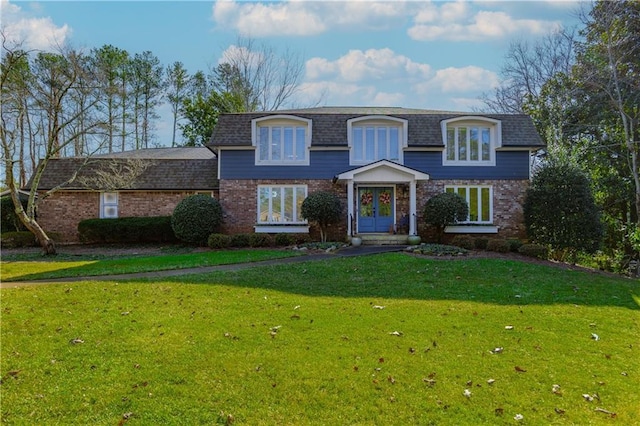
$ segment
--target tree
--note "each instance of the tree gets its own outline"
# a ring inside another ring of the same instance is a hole
[[[179,124],[183,137],[186,139],[185,146],[204,146],[209,142],[214,128],[217,123],[218,117],[221,113],[237,112],[241,107],[242,100],[237,96],[231,93],[219,93],[212,91],[208,96],[204,97],[199,93],[193,97],[183,100],[182,111],[186,123]]]
[[[311,194],[304,200],[301,206],[301,216],[306,220],[317,223],[320,229],[321,237],[321,242],[326,242],[327,236],[327,228],[332,224],[338,223],[342,217],[342,206],[338,197],[335,193],[327,191],[320,191]]]
[[[189,89],[189,76],[182,62],[174,62],[171,66],[167,67],[165,72],[166,78],[165,82],[166,90],[165,96],[170,105],[172,114],[172,137],[171,146],[176,147],[176,134],[178,121],[182,118],[182,106],[188,95]]]
[[[445,227],[463,221],[467,220],[469,212],[468,205],[465,199],[456,193],[448,192],[444,192],[432,197],[425,203],[424,210],[424,219],[426,224],[434,226],[437,230],[438,242],[441,243]]]
[[[17,216],[28,230],[33,233],[46,254],[56,254],[55,244],[38,223],[36,219],[37,204],[48,197],[56,188],[40,195],[37,190],[42,174],[50,159],[57,157],[68,147],[72,147],[77,140],[86,136],[97,136],[98,140],[108,124],[95,109],[99,99],[95,89],[98,84],[96,76],[81,53],[70,49],[62,49],[57,53],[38,53],[32,61],[30,54],[7,42],[6,37],[2,33],[2,67],[0,79],[1,100],[0,105],[0,140],[5,171],[5,181],[10,193]],[[30,182],[28,199],[26,209],[22,205],[19,194],[20,184],[19,173],[16,169],[16,162],[21,161],[17,152],[24,143],[19,126],[20,122],[14,120],[17,111],[11,107],[19,104],[31,105],[29,110],[38,122],[37,127],[32,133],[41,136],[40,161],[34,169]],[[28,81],[18,92],[14,92],[15,82],[21,80],[25,71],[25,59],[29,59],[30,73]],[[78,104],[78,99],[84,100]]]
[[[588,179],[580,170],[571,165],[559,163],[550,163],[541,169],[534,177],[530,186],[527,191],[523,209],[527,234],[532,241],[550,246],[556,250],[569,252],[582,251],[593,253],[598,249],[602,238],[602,225],[600,221],[600,214],[592,195]]]
[[[153,121],[158,118],[156,108],[160,105],[163,86],[163,81],[162,77],[163,69],[159,63],[159,59],[149,51],[146,51],[141,54],[135,54],[131,64],[132,68],[132,85],[134,101],[134,121],[135,149],[148,148],[153,136]]]
[[[301,57],[288,50],[280,54],[268,45],[258,45],[253,39],[239,37],[234,45],[227,49],[221,63],[213,72],[215,89],[224,92],[229,91],[243,100],[242,111],[270,111],[277,110],[290,101],[297,91],[304,71],[304,63]]]

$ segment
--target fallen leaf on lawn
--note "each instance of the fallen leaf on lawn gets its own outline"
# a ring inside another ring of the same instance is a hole
[[[593,396],[592,396],[588,394],[582,394],[582,396],[586,401],[590,402],[594,400]]]
[[[391,375],[390,377],[389,375],[388,380],[391,384],[395,384],[395,380]]]
[[[556,408],[554,409],[557,414],[561,415],[565,414],[565,410],[558,408]]]
[[[398,331],[394,331],[389,333],[391,335],[397,336],[399,337],[403,335],[403,333]]]
[[[598,407],[593,411],[604,413],[609,415],[613,418],[614,418],[618,415],[614,412],[612,412],[608,410]]]
[[[300,308],[300,305],[297,305],[292,309],[296,310]]]
[[[493,385],[491,384],[495,383],[495,379],[488,379],[487,382],[489,385]]]
[[[79,339],[81,338],[76,338],[69,341],[71,342],[69,343],[74,344],[80,344],[84,343],[84,340]]]
[[[560,385],[554,384],[552,386],[552,392],[555,394],[561,395],[562,393],[560,389]]]
[[[371,308],[376,309],[385,309],[385,306],[375,305]]]
[[[502,347],[497,347],[492,350],[490,350],[490,353],[494,354],[498,354],[503,352],[504,348]]]
[[[494,410],[496,416],[500,416],[504,414],[504,409],[500,407]]]
[[[121,312],[121,315],[125,316],[130,314],[130,312],[128,311],[123,311],[125,312]]]
[[[523,420],[524,416],[521,414],[517,414],[514,416],[514,420],[518,421]]]
[[[436,380],[435,380],[431,378],[423,378],[423,382],[425,382],[428,386],[432,387],[436,384]]]
[[[470,398],[472,393],[471,392],[469,389],[465,389],[463,393],[464,396],[468,398]]]
[[[525,372],[528,371],[518,366],[516,366],[514,367],[516,372]]]
[[[591,338],[596,341],[598,341],[600,339],[598,335],[594,333],[591,333]]]
[[[513,330],[514,328],[514,326],[510,325],[505,326],[505,329],[508,330]]]

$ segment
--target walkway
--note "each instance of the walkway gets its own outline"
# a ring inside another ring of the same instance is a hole
[[[232,271],[268,265],[275,265],[314,261],[333,259],[337,257],[350,257],[402,251],[406,248],[406,245],[398,246],[387,245],[383,246],[363,246],[355,247],[351,246],[343,248],[331,253],[310,254],[301,256],[245,263],[241,263],[201,267],[169,270],[123,274],[106,275],[85,277],[70,277],[28,281],[0,282],[0,288],[12,288],[36,285],[56,283],[66,283],[82,281],[107,281],[141,279],[152,279],[181,276],[195,274],[201,274],[219,271]]]

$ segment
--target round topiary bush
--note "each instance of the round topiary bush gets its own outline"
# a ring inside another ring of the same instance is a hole
[[[186,197],[177,205],[173,212],[171,219],[171,225],[176,237],[182,241],[193,244],[206,245],[209,236],[217,231],[222,223],[222,209],[218,201],[210,196],[198,194]]]
[[[301,216],[311,222],[317,223],[320,229],[321,237],[321,242],[326,242],[327,236],[327,228],[332,224],[338,223],[342,218],[342,208],[340,200],[335,193],[328,191],[319,191],[309,195],[303,202],[301,206]]]
[[[438,241],[441,241],[443,236],[445,227],[466,220],[469,212],[466,200],[456,193],[446,192],[431,197],[426,203],[424,207],[424,219],[426,224],[434,226],[438,232]]]

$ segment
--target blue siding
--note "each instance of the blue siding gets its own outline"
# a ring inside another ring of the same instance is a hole
[[[310,151],[310,166],[255,166],[255,152],[251,150],[223,150],[219,159],[220,179],[331,179],[338,174],[357,167],[349,165],[349,152],[345,150],[339,151]],[[404,156],[404,165],[429,174],[431,179],[529,179],[529,153],[525,151],[496,151],[496,167],[478,166],[442,166],[442,153],[437,151],[405,151]]]
[[[352,168],[349,164],[349,151],[310,151],[310,166],[255,166],[255,152],[251,150],[241,150],[235,151],[223,150],[219,159],[220,179],[331,179],[336,175]]]
[[[413,152],[405,152],[404,157],[405,166],[424,172],[429,174],[431,179],[510,179],[517,180],[529,178],[529,165],[530,157],[528,151],[500,151],[496,152],[496,166],[442,166],[442,152],[434,151],[423,152],[415,151]]]

